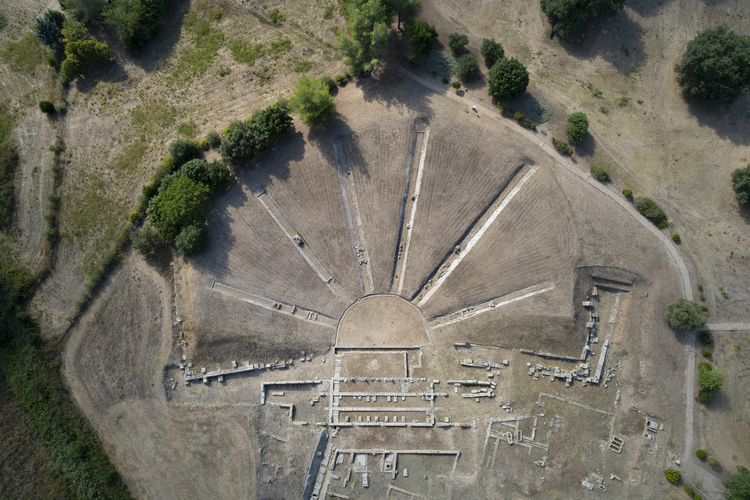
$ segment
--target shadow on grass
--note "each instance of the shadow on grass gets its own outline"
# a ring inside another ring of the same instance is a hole
[[[698,120],[700,127],[708,127],[714,130],[718,136],[735,144],[745,146],[750,145],[750,134],[746,133],[750,125],[750,91],[731,103],[714,102],[702,103],[697,101],[688,103],[689,112]]]

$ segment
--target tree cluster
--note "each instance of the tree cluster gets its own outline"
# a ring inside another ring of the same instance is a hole
[[[321,78],[315,78],[311,79],[303,74],[295,89],[295,93],[290,101],[291,108],[295,113],[299,113],[301,122],[313,128],[320,127],[329,121],[334,117],[336,110],[334,99],[330,94],[330,86]]]
[[[715,28],[705,30],[688,43],[686,50],[681,61],[675,68],[678,83],[685,97],[701,100],[714,100],[719,99],[729,102],[750,89],[750,36],[737,35],[724,24]]]
[[[737,466],[737,474],[723,483],[723,484],[728,491],[725,495],[726,500],[746,500],[750,499],[750,472],[745,466]]]
[[[607,17],[615,15],[618,10],[624,7],[625,0],[541,0],[541,8],[551,23],[553,33],[565,38],[576,37],[582,29],[585,22],[590,19],[598,16]]]
[[[708,315],[697,303],[681,298],[668,305],[667,309],[665,313],[665,318],[672,327],[679,330],[684,330],[688,331],[705,325]]]
[[[411,64],[419,64],[431,54],[434,40],[439,35],[434,27],[425,22],[412,18],[405,23],[405,30],[408,47],[408,56]]]
[[[222,140],[218,150],[223,160],[231,165],[238,166],[253,158],[255,154],[264,150],[277,138],[287,133],[292,123],[286,104],[278,102],[252,116],[247,122],[236,121],[230,122],[229,131]]]
[[[149,40],[157,31],[159,18],[169,5],[170,0],[112,0],[103,9],[102,16],[106,23],[113,28],[118,39],[129,52],[137,53],[145,42]]]

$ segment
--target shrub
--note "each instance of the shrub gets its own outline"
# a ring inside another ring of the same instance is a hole
[[[281,23],[282,22],[286,19],[284,15],[280,13],[279,9],[278,8],[274,8],[269,12],[268,17],[271,22],[275,24]]]
[[[672,239],[675,243],[679,243],[681,240],[681,238],[679,234],[676,233],[672,235]]]
[[[736,194],[736,199],[738,203],[743,204],[750,205],[750,163],[747,167],[740,169],[735,169],[731,174],[731,179],[734,190]]]
[[[175,245],[180,254],[187,257],[200,253],[208,247],[209,243],[208,232],[207,227],[203,224],[199,225],[190,225],[184,228],[177,237],[175,241]]]
[[[681,61],[675,68],[678,83],[685,97],[706,100],[721,99],[728,102],[745,93],[750,85],[750,37],[736,34],[724,25],[702,31],[693,40],[688,43]]]
[[[65,104],[61,104],[56,106],[55,107],[55,111],[58,115],[62,115],[66,113],[67,109],[67,107]]]
[[[452,86],[453,88],[458,90],[461,86],[461,82],[457,81],[454,81],[452,84]]]
[[[294,71],[298,73],[302,73],[306,72],[310,70],[312,66],[311,62],[307,60],[301,60],[296,63],[293,69]]]
[[[737,466],[737,474],[733,476],[728,480],[723,482],[724,487],[728,490],[729,493],[728,500],[740,500],[747,499],[750,494],[750,472],[745,466]]]
[[[114,29],[116,35],[127,51],[135,53],[139,51],[143,44],[147,41],[159,30],[159,18],[171,2],[167,0],[112,0],[103,8],[102,17],[107,24]]]
[[[504,58],[494,64],[489,73],[489,95],[500,99],[509,100],[515,98],[526,90],[529,82],[529,75],[525,67],[521,62],[514,58],[509,59]]]
[[[705,305],[701,305],[701,311],[706,312],[708,312],[708,307]],[[703,296],[702,300],[706,299]],[[703,295],[702,293],[701,295]]]
[[[59,65],[59,64],[58,60],[54,57],[51,56],[47,58],[47,61],[48,65],[54,69],[58,69]]]
[[[572,151],[567,142],[560,140],[555,139],[557,138],[552,137],[551,141],[553,145],[557,150],[559,152],[562,154],[571,154]]]
[[[694,302],[681,298],[668,305],[665,314],[665,318],[672,327],[681,330],[692,330],[698,327],[704,326],[706,322],[707,316],[706,312],[701,311],[699,305]]]
[[[607,171],[601,166],[593,165],[591,168],[591,174],[597,179],[601,181],[607,181],[611,180],[611,178]]]
[[[96,64],[103,64],[109,61],[111,53],[109,47],[105,44],[99,43],[92,40],[82,40],[68,43],[65,48],[66,59],[62,63],[61,71],[66,80],[72,81],[80,77],[92,66]]]
[[[580,111],[572,114],[567,118],[567,122],[565,128],[566,135],[570,138],[571,142],[577,144],[585,137],[588,132],[589,123],[586,115]]]
[[[207,143],[210,147],[218,147],[221,143],[221,139],[218,133],[214,130],[210,131],[209,131],[205,139]]]
[[[178,167],[182,165],[186,162],[200,155],[200,150],[193,141],[182,139],[176,139],[170,143],[169,148],[170,157],[176,166]]]
[[[668,469],[666,470],[665,471],[665,476],[668,481],[674,484],[675,484],[680,481],[681,477],[681,475],[679,471],[672,469]]]
[[[726,375],[720,372],[714,371],[710,363],[704,362],[699,364],[699,369],[697,382],[702,391],[706,391],[714,393],[720,391],[723,385]]]
[[[340,85],[342,85],[347,80],[346,76],[340,74],[335,77],[335,81]]]
[[[140,214],[138,211],[134,211],[129,213],[129,221],[134,224],[140,219]]]
[[[444,84],[448,84],[450,81],[451,80],[447,77],[443,77],[442,81]]]
[[[199,224],[204,222],[210,208],[209,188],[201,183],[197,183],[186,176],[181,176],[167,185],[168,186],[150,201],[147,211],[147,217],[157,229],[162,240],[168,243],[173,242],[183,228],[192,224]]]
[[[50,113],[54,113],[55,111],[55,107],[53,103],[49,101],[40,101],[39,104],[39,109],[43,112],[48,114]]]
[[[471,79],[478,73],[479,69],[478,61],[475,55],[470,53],[462,56],[458,59],[458,64],[456,73],[456,77],[460,80],[465,82]]]
[[[531,129],[536,131],[536,125],[527,117],[526,117],[524,113],[519,111],[513,115],[516,121],[523,126]]]
[[[684,490],[687,494],[691,496],[694,494],[694,490],[693,488],[689,486],[685,486],[684,489]]]
[[[452,33],[449,35],[448,44],[450,49],[455,53],[456,53],[465,47],[468,43],[468,37],[466,34]]]
[[[552,25],[552,31],[562,37],[568,38],[578,35],[584,24],[589,19],[598,16],[606,17],[615,15],[618,9],[623,9],[625,0],[541,0],[541,8]]]
[[[480,54],[484,59],[486,66],[490,68],[499,60],[505,57],[504,49],[502,45],[494,39],[488,39],[484,38],[480,50]]]
[[[204,138],[199,141],[198,145],[201,150],[208,150],[209,148],[207,140]]]
[[[412,18],[405,22],[405,32],[408,45],[408,56],[411,64],[419,64],[430,55],[433,45],[434,39],[437,38],[438,34],[434,27],[425,22]]]
[[[331,19],[333,16],[333,7],[332,5],[328,5],[325,9],[323,15],[323,19]]]
[[[721,464],[715,459],[710,459],[709,461],[709,465],[712,467],[716,469],[720,469],[721,468]]]
[[[696,494],[693,496],[693,500],[702,500],[702,495],[698,494]]]
[[[35,36],[41,43],[54,49],[58,49],[62,47],[62,30],[65,17],[61,12],[47,9],[43,15],[35,20]]]
[[[662,209],[654,202],[648,198],[640,197],[635,200],[635,207],[641,214],[655,224],[657,228],[662,229],[666,228],[668,225],[668,220],[666,215]]]
[[[137,230],[133,230],[130,234],[133,248],[143,255],[147,255],[154,251],[154,250],[161,242],[158,233],[150,226]]]
[[[333,97],[330,94],[327,85],[320,79],[315,78],[311,79],[303,75],[296,86],[295,93],[290,102],[293,110],[300,114],[300,120],[305,124],[315,128],[322,126],[334,117],[336,109]]]
[[[699,341],[704,345],[708,345],[712,344],[714,340],[713,337],[712,333],[707,331],[706,331],[699,333]]]
[[[630,198],[631,198],[633,193],[631,189],[626,189],[628,188],[622,190],[622,192],[625,197]]]
[[[213,189],[224,185],[228,182],[230,174],[229,170],[224,163],[216,161],[210,163],[202,159],[195,159],[185,163],[181,169],[181,173],[196,182],[200,182]]]
[[[703,459],[705,459],[707,455],[706,451],[705,451],[701,449],[697,449],[696,452],[695,451],[697,457],[702,460]],[[687,492],[687,489],[686,490]]]
[[[326,75],[319,78],[328,88],[330,94],[336,87],[336,83],[331,77]]]

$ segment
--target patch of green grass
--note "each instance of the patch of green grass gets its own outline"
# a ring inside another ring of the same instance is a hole
[[[602,105],[599,109],[599,111],[603,114],[608,114],[608,109],[603,106]]]
[[[178,125],[177,130],[179,134],[192,140],[196,135],[199,127],[197,123],[192,119],[188,122],[184,122]]]
[[[307,60],[301,60],[296,63],[294,67],[294,71],[298,73],[302,73],[306,72],[310,70],[312,66],[311,62]]]
[[[603,94],[601,90],[595,87],[594,87],[592,83],[588,83],[587,86],[588,90],[590,91],[592,96],[596,98],[601,98]]]
[[[153,98],[144,101],[131,111],[131,124],[136,130],[142,139],[158,133],[174,124],[176,112],[175,108],[167,104],[166,100]]]
[[[225,38],[223,32],[214,26],[207,20],[200,18],[197,12],[189,12],[184,25],[185,30],[192,38],[195,47],[183,49],[179,54],[176,61],[167,78],[167,86],[179,86],[187,84],[195,77],[203,75],[212,63],[216,56],[219,49],[223,46]]]
[[[627,105],[629,100],[627,97],[621,97],[618,103],[619,108],[620,107],[623,107]]]
[[[143,156],[148,148],[147,144],[139,139],[138,139],[132,143],[119,155],[114,159],[111,165],[112,170],[119,176],[136,170]]]
[[[231,50],[233,58],[237,61],[247,64],[249,66],[253,66],[257,59],[261,58],[265,53],[265,47],[261,44],[255,44],[245,41],[238,40],[229,43],[229,49]]]
[[[45,50],[41,43],[37,40],[32,32],[28,32],[17,42],[8,41],[0,55],[0,57],[8,63],[12,69],[29,72],[33,72],[37,65],[43,61]]]
[[[0,30],[3,28],[8,25],[7,19],[1,12],[0,14]]]
[[[270,42],[270,54],[272,58],[276,59],[280,57],[280,55],[292,49],[292,41],[287,38],[283,38],[275,42]]]

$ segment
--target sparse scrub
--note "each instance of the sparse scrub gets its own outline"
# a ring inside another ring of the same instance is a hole
[[[608,114],[608,109],[603,106],[602,105],[599,109],[599,111],[603,114]]]
[[[190,121],[184,122],[179,124],[177,128],[177,132],[181,135],[187,138],[192,139],[196,136],[199,127],[192,118]]]
[[[519,111],[514,114],[515,120],[523,126],[532,130],[536,130],[536,126],[529,118],[525,116],[523,112]]]
[[[627,97],[621,97],[618,103],[619,108],[620,107],[623,107],[627,105],[629,100]]]
[[[323,19],[332,19],[333,17],[333,7],[332,5],[328,5],[325,9],[323,15]]]
[[[657,228],[662,229],[666,228],[668,225],[668,220],[666,215],[662,209],[654,202],[648,198],[644,197],[640,197],[635,200],[635,207],[641,214],[655,224]]]
[[[296,63],[294,67],[294,71],[298,73],[303,73],[308,71],[312,68],[312,64],[310,61],[306,60],[301,60]]]
[[[237,40],[229,43],[228,46],[232,54],[232,56],[236,61],[244,63],[249,66],[253,66],[257,59],[261,58],[265,53],[265,47],[261,44],[253,44],[249,42]]]
[[[268,14],[268,18],[272,23],[277,24],[284,22],[287,18],[281,13],[280,12],[278,8],[273,8]]]
[[[707,358],[711,357],[713,353],[711,350],[707,349],[703,349],[702,351],[702,355]]]
[[[8,41],[0,54],[3,60],[7,62],[12,69],[33,72],[37,65],[43,61],[43,48],[32,32],[28,32],[17,42]]]

